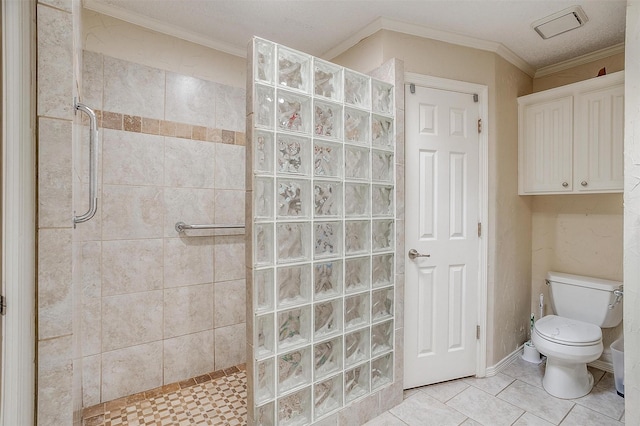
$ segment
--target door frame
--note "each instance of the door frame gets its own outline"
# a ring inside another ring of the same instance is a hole
[[[35,89],[35,1],[9,0],[2,2],[2,89],[3,93],[2,142],[2,288],[7,298],[7,314],[2,319],[2,362],[0,376],[0,425],[34,425],[35,410],[36,320],[35,306],[36,300],[36,200]]]
[[[404,76],[405,85],[412,83],[422,87],[479,95],[479,112],[482,123],[482,130],[479,135],[479,199],[479,208],[478,215],[482,228],[482,232],[479,241],[480,246],[479,271],[479,280],[477,312],[478,316],[477,321],[481,328],[480,337],[478,341],[476,359],[476,377],[486,377],[487,342],[488,264],[488,146],[489,140],[488,135],[489,131],[488,104],[488,86],[479,84],[430,76],[405,71]]]

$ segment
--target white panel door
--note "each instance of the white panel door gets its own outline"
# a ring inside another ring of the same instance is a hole
[[[479,107],[470,94],[416,87],[413,95],[407,88],[405,97],[406,131],[406,247],[429,257],[412,257],[406,252],[405,289],[405,350],[404,387],[409,388],[472,375],[476,372],[477,343],[476,334],[480,247],[478,233],[480,174],[479,176],[479,137],[477,129]]]

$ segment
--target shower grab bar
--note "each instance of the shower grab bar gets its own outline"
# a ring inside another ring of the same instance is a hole
[[[88,211],[80,216],[76,215],[74,210],[73,223],[75,228],[77,223],[85,222],[93,218],[97,210],[97,147],[96,147],[98,132],[96,114],[92,109],[85,105],[74,100],[74,107],[75,111],[80,111],[88,115],[90,120],[90,132],[89,149],[90,153],[89,174],[89,193],[90,203]]]
[[[182,233],[186,230],[196,230],[219,229],[244,229],[246,225],[238,224],[187,224],[180,221],[175,224],[175,228],[178,233]]]

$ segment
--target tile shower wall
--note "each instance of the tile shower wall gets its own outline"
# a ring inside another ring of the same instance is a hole
[[[242,363],[245,359],[245,289],[244,236],[202,231],[179,234],[174,228],[175,223],[242,223],[244,219],[244,115],[245,96],[244,90],[84,51],[82,101],[98,111],[100,132],[99,212],[92,221],[78,226],[74,236],[81,261],[82,303],[83,406],[89,406]],[[89,160],[84,158],[76,171],[86,193]]]
[[[249,369],[249,423],[264,425],[300,425],[326,419],[353,402],[367,400],[367,396],[394,382],[395,280],[395,97],[392,85],[261,39],[253,39],[248,89],[254,98],[248,101],[250,135],[247,156],[251,186],[246,194],[252,208],[247,213],[247,226],[252,227],[248,238],[249,298],[253,304],[253,314],[248,315],[250,330],[247,343],[253,359]]]

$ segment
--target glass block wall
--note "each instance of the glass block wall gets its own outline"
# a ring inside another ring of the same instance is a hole
[[[394,363],[395,170],[394,89],[392,85],[263,39],[253,38],[249,58],[247,171],[248,175],[247,209],[249,286],[248,292],[254,307],[248,319],[249,422],[258,425],[304,425],[317,421],[393,381]]]

